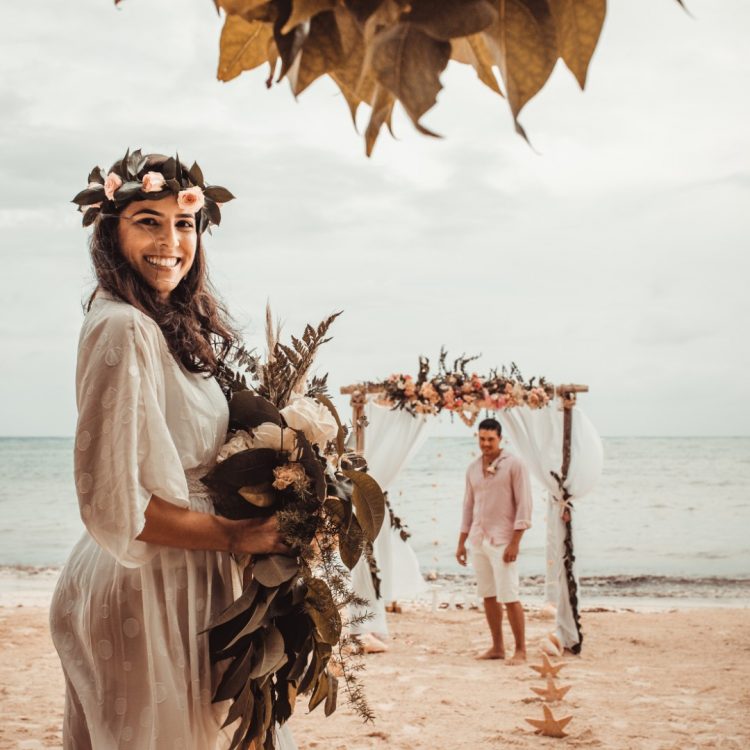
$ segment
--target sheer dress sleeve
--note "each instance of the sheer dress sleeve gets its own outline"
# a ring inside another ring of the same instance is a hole
[[[76,382],[78,417],[76,432],[74,471],[81,516],[86,528],[99,545],[124,566],[137,567],[149,561],[159,548],[137,540],[145,524],[145,510],[153,494],[182,507],[189,507],[187,484],[180,458],[165,420],[164,373],[159,329],[156,324],[130,305],[114,304],[87,315],[79,343]]]

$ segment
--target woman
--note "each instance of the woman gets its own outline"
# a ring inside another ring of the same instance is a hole
[[[89,186],[74,198],[84,215],[84,226],[94,224],[91,253],[98,286],[90,301],[80,335],[76,381],[78,413],[74,468],[80,511],[87,530],[72,552],[56,588],[50,615],[52,636],[61,659],[66,682],[64,748],[107,750],[111,748],[210,750],[229,745],[220,728],[229,704],[212,705],[213,675],[204,631],[213,616],[232,602],[232,553],[284,552],[274,520],[232,521],[213,515],[210,497],[201,482],[225,439],[228,417],[227,403],[215,377],[218,359],[238,340],[208,284],[201,232],[221,219],[219,204],[234,197],[226,189],[206,186],[197,164],[188,171],[178,160],[136,152],[117,162],[106,176],[98,167],[89,175]]]

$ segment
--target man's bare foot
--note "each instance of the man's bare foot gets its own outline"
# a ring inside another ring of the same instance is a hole
[[[505,658],[505,654],[504,651],[491,648],[484,653],[475,657],[478,660],[501,660]]]
[[[364,633],[359,636],[359,639],[363,653],[367,654],[376,653],[382,653],[388,651],[388,646],[384,643],[369,633]]]
[[[514,654],[506,663],[511,666],[525,663],[527,658],[525,649],[524,651],[516,650]]]

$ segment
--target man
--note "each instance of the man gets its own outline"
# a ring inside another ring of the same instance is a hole
[[[467,557],[466,541],[470,542],[472,563],[476,573],[478,595],[483,598],[485,613],[492,639],[492,647],[479,659],[505,659],[502,630],[502,613],[505,606],[515,641],[515,653],[508,663],[517,664],[526,660],[524,611],[519,599],[519,580],[516,561],[523,532],[531,526],[532,503],[528,473],[524,465],[518,458],[503,451],[500,446],[502,429],[498,421],[490,418],[480,422],[478,433],[481,456],[468,467],[461,528],[456,555],[459,564],[466,567]]]

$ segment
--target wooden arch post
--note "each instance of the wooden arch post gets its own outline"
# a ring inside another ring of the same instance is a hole
[[[569,384],[557,386],[556,395],[561,399],[564,414],[563,429],[562,462],[558,482],[564,507],[562,518],[565,527],[563,563],[565,570],[569,600],[579,640],[570,650],[577,655],[581,650],[583,638],[580,622],[580,614],[578,608],[577,583],[573,568],[575,557],[573,546],[572,525],[572,513],[573,507],[569,500],[571,496],[565,486],[570,466],[571,458],[572,430],[573,409],[576,403],[578,393],[589,391],[588,386],[584,385]]]

